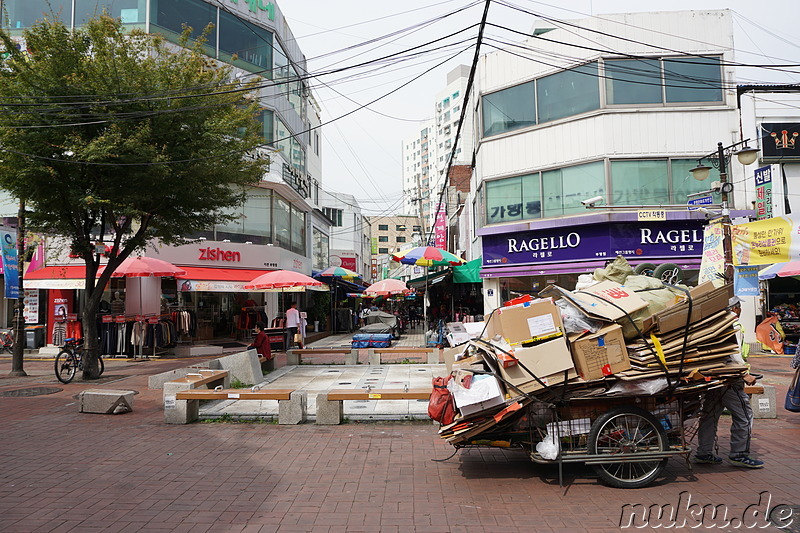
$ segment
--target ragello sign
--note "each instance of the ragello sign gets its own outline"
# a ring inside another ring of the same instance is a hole
[[[632,257],[699,257],[702,251],[703,233],[703,222],[692,220],[662,222],[658,221],[642,222],[636,224],[618,223],[577,226],[482,236],[484,266],[507,264],[527,264],[543,262],[577,261],[610,258],[620,255]]]
[[[224,250],[220,248],[214,248],[209,247],[205,248],[200,248],[198,260],[203,261],[211,261],[234,262],[241,262],[241,256],[239,251]]]

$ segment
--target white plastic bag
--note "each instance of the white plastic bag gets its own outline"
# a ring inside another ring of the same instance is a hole
[[[653,395],[668,387],[668,382],[666,378],[655,378],[653,379],[641,379],[630,381],[620,381],[609,389],[605,394],[638,394]]]
[[[592,274],[582,274],[578,276],[578,277],[574,291],[579,291],[587,288],[598,283],[598,281],[594,278]]]
[[[543,459],[549,460],[553,460],[557,458],[559,451],[559,445],[554,436],[548,433],[541,442],[537,443],[536,447],[536,451],[540,454]]]

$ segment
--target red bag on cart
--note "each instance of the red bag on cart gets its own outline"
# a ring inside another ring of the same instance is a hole
[[[429,401],[428,411],[429,417],[443,425],[447,425],[453,422],[455,417],[455,406],[454,401],[450,392],[447,388],[447,384],[451,378],[449,374],[447,377],[436,377],[432,379],[433,389]]]

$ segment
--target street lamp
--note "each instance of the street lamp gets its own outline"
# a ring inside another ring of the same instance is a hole
[[[739,163],[745,166],[749,165],[756,161],[759,150],[748,146],[749,139],[724,147],[722,142],[718,143],[716,151],[702,157],[698,161],[698,166],[690,170],[695,179],[702,181],[708,178],[711,167],[702,163],[706,160],[719,170],[720,182],[719,189],[721,196],[723,234],[724,262],[724,276],[727,281],[731,281],[733,277],[732,248],[731,243],[730,213],[728,203],[728,194],[733,191],[733,184],[728,181],[728,171],[731,157],[735,154]]]

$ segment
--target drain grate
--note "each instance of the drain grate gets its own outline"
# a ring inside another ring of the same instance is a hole
[[[350,385],[353,383],[351,382],[339,382],[338,385]]]
[[[31,388],[26,388],[7,391],[0,392],[0,397],[29,397],[52,394],[63,391],[63,388],[53,387],[29,387]]]

